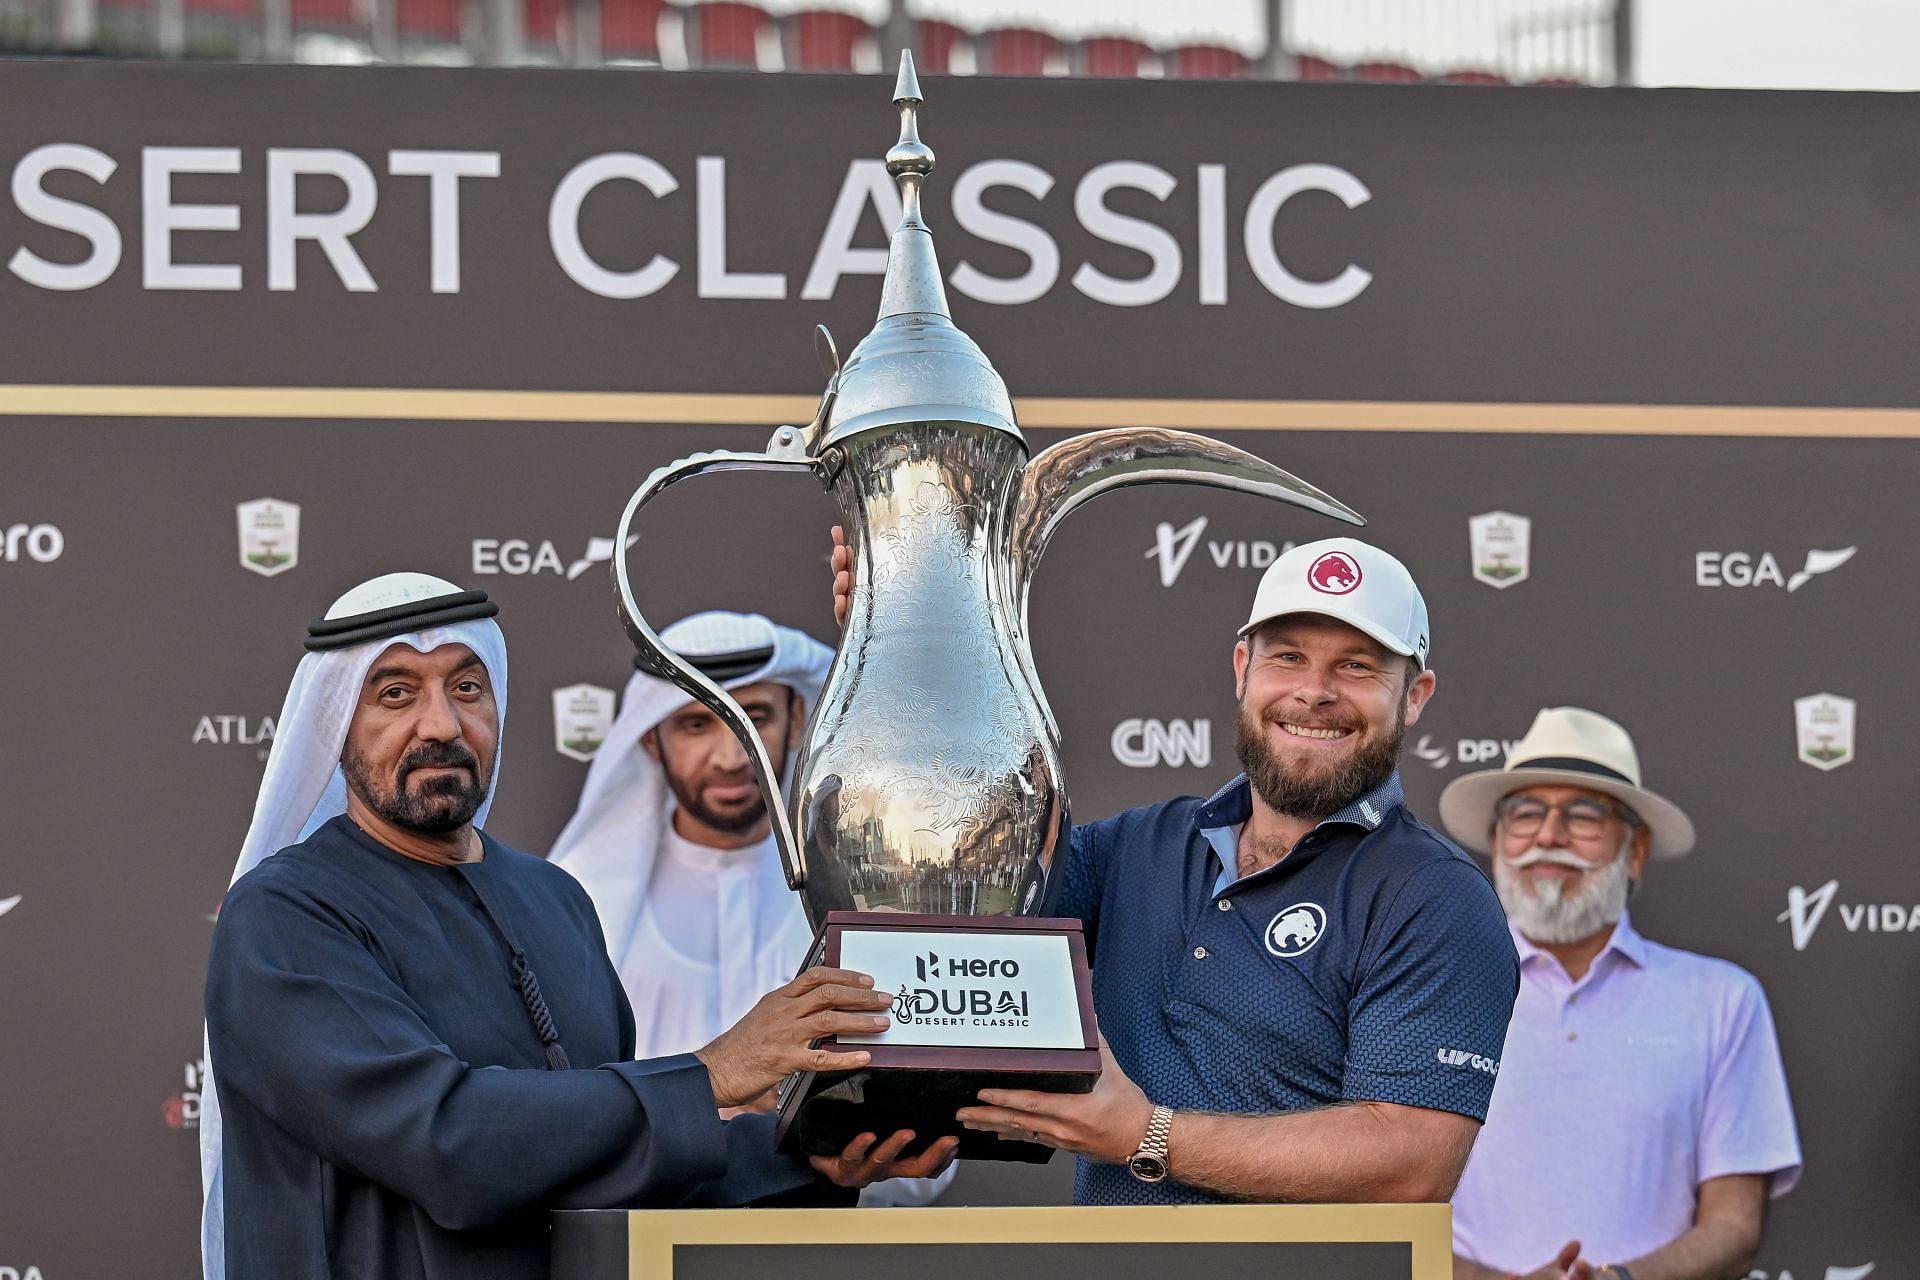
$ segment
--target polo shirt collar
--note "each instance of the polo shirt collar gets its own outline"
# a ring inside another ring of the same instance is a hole
[[[1404,793],[1397,769],[1385,781],[1341,810],[1317,823],[1314,830],[1337,824],[1356,826],[1366,831],[1377,830],[1392,810],[1404,804]],[[1198,807],[1193,818],[1196,831],[1236,827],[1249,820],[1252,812],[1252,795],[1249,779],[1242,773],[1233,778]]]
[[[1647,967],[1647,942],[1632,926],[1629,913],[1624,911],[1607,943],[1594,961],[1594,969],[1608,953],[1615,953],[1638,968]],[[1523,936],[1509,919],[1509,927],[1522,967],[1541,957],[1551,957],[1544,949]]]

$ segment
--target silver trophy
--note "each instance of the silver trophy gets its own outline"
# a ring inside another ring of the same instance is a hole
[[[871,1130],[900,1115],[930,1141],[929,1116],[970,1101],[974,1087],[1019,1076],[1027,1087],[1089,1088],[1099,1068],[1077,923],[1041,920],[1069,826],[1057,725],[1034,671],[1027,620],[1028,587],[1046,543],[1063,518],[1094,496],[1125,486],[1179,481],[1259,494],[1360,525],[1356,512],[1291,474],[1237,448],[1191,433],[1143,427],[1098,431],[1069,438],[1030,458],[1004,383],[980,348],[953,324],[919,194],[935,157],[919,137],[915,112],[923,100],[909,53],[903,55],[894,97],[901,133],[885,159],[903,194],[875,326],[842,365],[824,328],[815,332],[829,381],[812,423],[776,429],[765,451],[700,453],[655,470],[627,502],[614,545],[646,555],[645,539],[629,542],[639,510],[668,486],[709,471],[792,470],[813,474],[835,498],[853,557],[851,606],[836,658],[795,758],[790,805],[753,724],[727,692],[664,645],[635,600],[626,555],[612,560],[621,616],[642,667],[711,709],[740,739],[765,798],[787,877],[820,935],[815,958],[865,969],[897,997],[894,1028],[873,1040],[873,1068],[847,1080],[802,1081],[785,1095],[808,1149],[832,1151],[843,1130]],[[1018,1143],[961,1152],[1022,1159]]]

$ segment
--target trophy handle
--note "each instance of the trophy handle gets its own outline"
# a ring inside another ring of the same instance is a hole
[[[1193,433],[1161,428],[1122,428],[1085,433],[1059,442],[1035,456],[1026,466],[1012,516],[1010,534],[1011,585],[1020,636],[1028,636],[1027,603],[1032,574],[1051,535],[1066,515],[1096,496],[1126,486],[1165,482],[1197,484],[1255,494],[1326,514],[1358,526],[1367,523],[1356,511],[1284,470],[1234,446]]]
[[[785,426],[776,434],[768,453],[721,451],[696,454],[656,469],[628,500],[616,536],[612,570],[621,621],[636,649],[639,668],[674,685],[713,712],[741,743],[762,793],[789,887],[799,890],[806,880],[796,838],[766,748],[750,719],[731,694],[668,648],[645,618],[635,598],[627,564],[630,529],[639,509],[669,486],[703,472],[739,470],[800,470],[817,473],[816,461],[807,456],[805,434]]]

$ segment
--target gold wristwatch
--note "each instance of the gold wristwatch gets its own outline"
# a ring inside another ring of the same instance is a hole
[[[1155,1105],[1143,1140],[1138,1150],[1127,1160],[1127,1168],[1135,1179],[1152,1184],[1164,1180],[1168,1175],[1169,1136],[1174,1113],[1169,1107]]]

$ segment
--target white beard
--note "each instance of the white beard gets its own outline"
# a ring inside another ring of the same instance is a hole
[[[1523,936],[1536,943],[1562,945],[1582,940],[1617,922],[1624,913],[1631,888],[1631,833],[1610,862],[1587,873],[1585,884],[1571,896],[1562,896],[1562,880],[1531,881],[1507,857],[1496,855],[1493,859],[1496,892],[1511,921]],[[1590,865],[1564,850],[1529,850],[1528,854],[1545,853],[1535,860],[1523,855],[1522,863],[1538,860],[1583,867]]]

